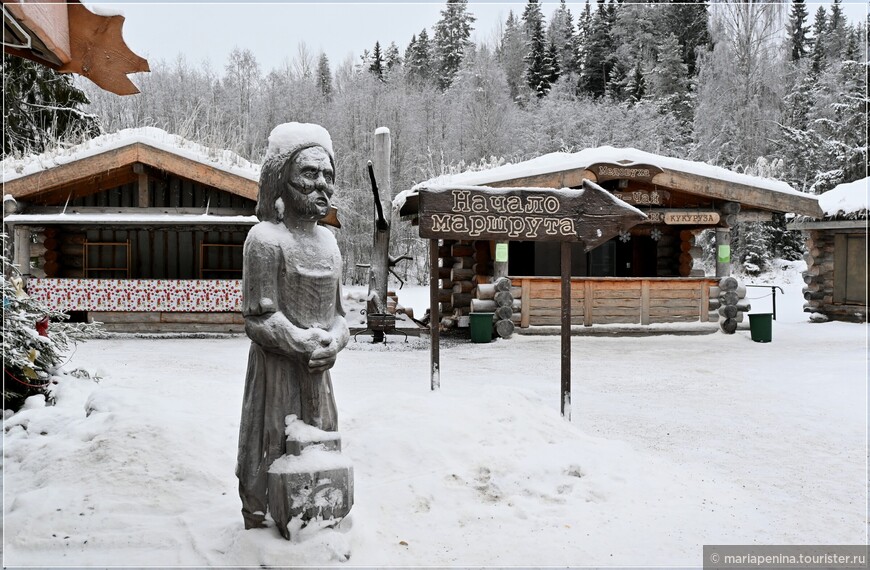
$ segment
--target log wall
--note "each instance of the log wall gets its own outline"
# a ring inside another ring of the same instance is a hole
[[[813,230],[804,233],[806,240],[807,253],[804,258],[807,263],[807,269],[804,273],[805,286],[803,292],[805,300],[804,312],[822,314],[829,319],[852,322],[867,322],[867,304],[845,303],[835,301],[835,279],[837,268],[835,262],[837,256],[836,247],[836,236],[840,233],[867,235],[861,230],[838,232],[827,230]]]
[[[102,323],[104,328],[107,332],[144,333],[185,333],[208,332],[231,333],[244,333],[244,319],[239,312],[225,313],[190,313],[168,312],[98,312],[90,311],[88,315],[89,320]]]
[[[141,228],[119,229],[109,228],[91,229],[78,226],[44,228],[38,235],[39,246],[35,252],[39,258],[37,265],[47,277],[78,278],[185,279],[234,279],[241,278],[243,244],[249,227],[222,227],[210,232],[208,228]],[[126,243],[130,243],[129,254],[123,246],[89,246],[88,251],[89,275],[84,275],[84,252],[86,243]],[[129,266],[129,271],[97,269],[123,267]],[[217,244],[234,247],[202,247],[203,244]]]

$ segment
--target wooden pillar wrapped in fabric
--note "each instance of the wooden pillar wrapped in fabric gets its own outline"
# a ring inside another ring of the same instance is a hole
[[[730,276],[731,272],[731,248],[730,250],[731,234],[730,229],[726,228],[716,228],[715,233],[716,259],[716,272],[715,276],[721,278]]]

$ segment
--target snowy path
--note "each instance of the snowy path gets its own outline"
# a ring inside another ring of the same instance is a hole
[[[700,565],[701,544],[760,543],[859,544],[866,540],[866,328],[860,324],[784,322],[775,324],[773,344],[752,343],[746,331],[730,336],[623,338],[575,337],[573,424],[558,417],[558,337],[520,337],[487,345],[462,345],[442,350],[442,392],[428,392],[428,351],[352,347],[341,354],[334,375],[345,452],[356,462],[356,506],[338,531],[326,531],[299,543],[285,543],[273,529],[243,532],[233,473],[247,339],[173,340],[111,339],[81,344],[69,365],[102,370],[103,382],[67,381],[60,385],[58,406],[23,411],[5,422],[5,564],[10,565],[291,565],[336,563],[350,550],[350,565]],[[84,416],[88,399],[97,412]]]

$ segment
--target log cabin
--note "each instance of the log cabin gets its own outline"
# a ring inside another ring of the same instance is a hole
[[[814,321],[833,320],[862,323],[867,321],[867,271],[868,185],[870,178],[842,184],[818,197],[824,215],[814,217],[800,216],[788,225],[789,229],[802,231],[805,237],[807,250],[805,257],[807,268],[804,274],[805,286],[803,290],[805,300],[804,311],[810,313],[810,319]]]
[[[151,127],[105,135],[63,152],[3,162],[5,229],[12,238],[13,261],[27,279],[27,293],[74,317],[102,321],[108,331],[185,332],[209,331],[242,332],[243,320],[240,316],[242,248],[248,229],[258,221],[254,215],[260,167],[228,151],[215,151]]]
[[[641,210],[648,219],[587,253],[582,243],[573,244],[571,275],[572,325],[681,323],[718,321],[716,293],[720,279],[730,275],[730,230],[742,222],[770,221],[775,212],[817,216],[821,213],[816,197],[796,191],[784,182],[741,174],[706,164],[657,155],[629,148],[599,147],[572,153],[553,153],[530,160],[486,170],[443,176],[422,183],[399,194],[393,203],[400,216],[419,224],[419,191],[426,188],[476,187],[495,188],[582,188],[584,179],[597,184],[621,200]],[[556,325],[560,323],[560,247],[558,242],[509,240],[505,242],[442,240],[439,248],[440,310],[449,319],[443,325],[461,325],[470,311],[514,308],[510,320],[521,328]],[[717,259],[715,274],[706,274],[701,264],[702,250],[698,237],[707,228],[715,231]],[[493,306],[493,274],[511,278],[511,293]],[[497,247],[507,247],[507,263],[495,264]]]

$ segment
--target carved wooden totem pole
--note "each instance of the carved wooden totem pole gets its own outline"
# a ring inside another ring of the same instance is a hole
[[[277,126],[269,136],[269,146],[261,174],[256,214],[260,222],[251,229],[244,246],[243,305],[246,332],[251,340],[243,402],[236,473],[246,528],[263,527],[268,510],[282,535],[289,540],[292,533],[313,521],[335,524],[348,514],[353,502],[353,471],[349,460],[342,456],[335,400],[329,371],[350,336],[340,301],[341,257],[334,235],[317,222],[328,215],[334,188],[334,157],[330,134],[320,125],[289,123]]]

